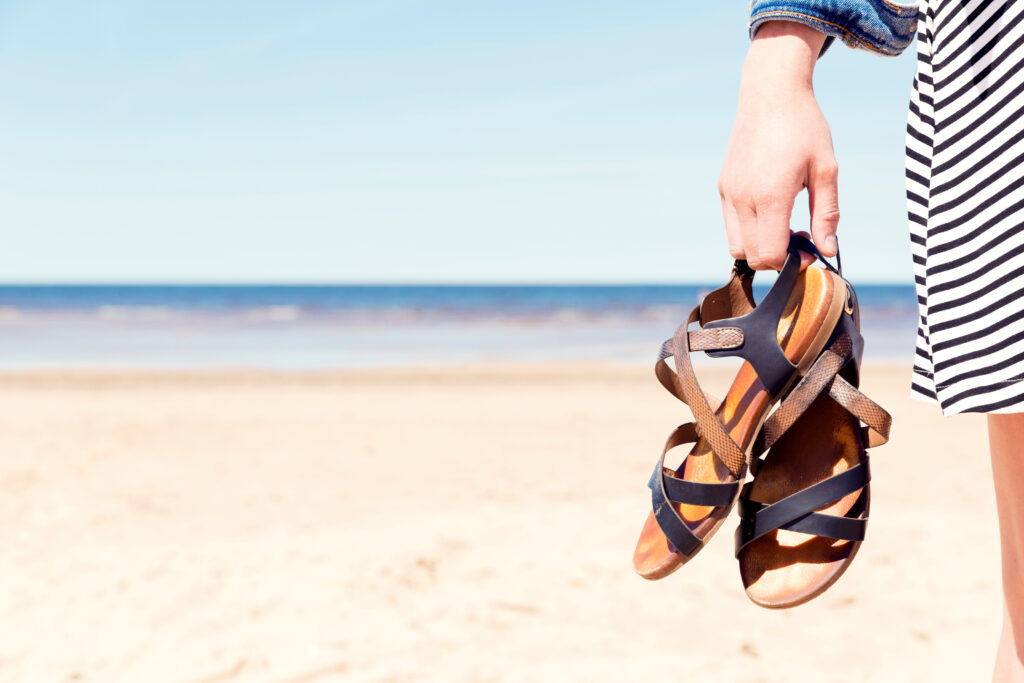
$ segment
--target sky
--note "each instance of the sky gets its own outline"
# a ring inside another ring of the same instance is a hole
[[[739,75],[747,44],[745,2],[529,0],[336,0],[329,2],[7,2],[0,4],[0,282],[630,283],[713,282],[724,279],[730,266],[715,185],[735,112]],[[835,45],[818,65],[815,91],[832,128],[840,170],[840,243],[848,276],[855,282],[912,282],[901,165],[907,105],[914,67],[913,46],[900,59],[885,58]],[[792,227],[807,227],[806,199],[801,196]]]

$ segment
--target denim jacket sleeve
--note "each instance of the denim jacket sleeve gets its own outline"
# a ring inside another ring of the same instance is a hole
[[[884,56],[898,56],[915,37],[919,12],[917,4],[899,4],[885,0],[749,0],[749,35],[752,40],[761,24],[773,20],[788,20],[808,25],[828,35],[820,53],[825,53],[836,37],[852,48],[864,49]]]

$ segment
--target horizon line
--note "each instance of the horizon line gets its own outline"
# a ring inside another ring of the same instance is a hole
[[[318,280],[314,281],[284,280],[239,280],[235,281],[173,280],[164,281],[130,280],[98,281],[78,280],[0,281],[0,288],[43,287],[266,287],[433,287],[449,288],[472,287],[638,287],[715,286],[721,282],[695,280],[673,281],[616,280],[602,281],[590,280],[568,281],[434,281]],[[866,279],[860,281],[856,286],[915,286],[913,280],[886,280]]]

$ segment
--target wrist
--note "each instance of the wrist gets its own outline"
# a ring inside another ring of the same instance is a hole
[[[743,68],[741,90],[751,88],[762,91],[788,93],[813,90],[813,72],[822,46],[826,37],[823,33],[803,24],[787,21],[771,21],[762,25],[751,43]]]

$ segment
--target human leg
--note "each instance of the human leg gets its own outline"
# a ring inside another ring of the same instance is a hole
[[[990,447],[1000,532],[1004,607],[1003,629],[997,652],[994,681],[1024,681],[1024,413],[989,415],[988,420]]]

